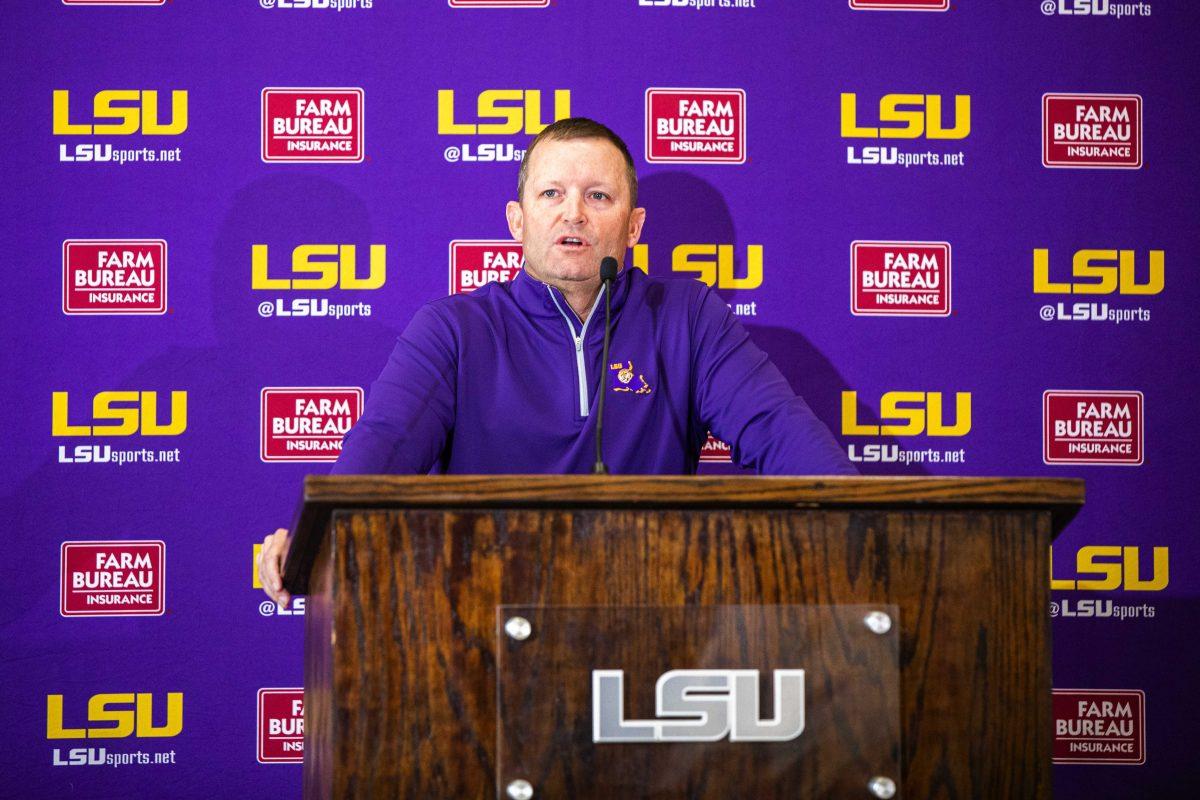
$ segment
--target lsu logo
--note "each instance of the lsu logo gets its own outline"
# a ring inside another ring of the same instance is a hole
[[[457,122],[455,107],[455,89],[438,90],[438,133],[442,135],[509,135],[523,133],[535,136],[551,123],[571,116],[571,90],[554,90],[553,97],[554,112],[551,120],[543,121],[543,96],[541,90],[501,89],[491,89],[481,92],[477,97],[475,122]]]
[[[1058,591],[1110,591],[1115,590],[1152,592],[1165,590],[1169,583],[1169,547],[1152,547],[1152,572],[1149,579],[1142,579],[1141,554],[1143,549],[1135,546],[1086,546],[1079,549],[1076,554],[1075,579],[1054,579],[1053,558],[1053,548],[1051,548],[1051,589]]]
[[[304,690],[300,688],[260,688],[257,697],[257,759],[259,763],[299,763],[303,761],[304,710]]]
[[[489,283],[511,281],[521,270],[525,263],[521,243],[510,240],[452,240],[449,246],[449,291],[451,295],[469,293]]]
[[[1044,166],[1050,168],[1093,168],[1138,169],[1142,167],[1142,99],[1140,95],[1076,94],[1046,93],[1042,101],[1042,158]]]
[[[680,244],[672,250],[672,272],[695,273],[697,279],[709,286],[726,289],[754,289],[760,287],[763,281],[763,245],[747,245],[745,276],[735,276],[734,246],[729,244]],[[649,247],[643,243],[633,247],[631,265],[649,275]]]
[[[1143,409],[1144,399],[1141,391],[1091,391],[1047,390],[1043,396],[1043,459],[1045,464],[1084,464],[1139,465],[1143,463],[1143,442],[1144,432]]]
[[[92,423],[103,421],[108,424],[75,424],[70,421],[69,404],[69,392],[57,391],[52,393],[52,436],[57,437],[140,436],[178,436],[187,429],[187,391],[171,391],[169,418],[162,422],[159,417],[158,391],[101,391],[92,398]]]
[[[360,88],[263,88],[261,95],[262,132],[261,137],[261,159],[265,162],[320,163],[327,162],[359,163],[364,159],[364,91]]]
[[[951,246],[945,242],[894,242],[856,241],[851,244],[851,312],[855,315],[902,316],[948,316],[950,312]]]
[[[62,308],[64,315],[162,314],[166,312],[167,264],[167,243],[162,240],[65,240],[63,244],[63,287]]]
[[[1143,282],[1138,281],[1135,250],[1089,249],[1075,251],[1072,261],[1071,281],[1052,281],[1050,277],[1050,259],[1048,249],[1035,249],[1033,256],[1034,292],[1040,294],[1096,294],[1105,295],[1117,292],[1122,295],[1157,295],[1163,291],[1165,254],[1162,250],[1149,250],[1146,276]]]
[[[857,419],[857,391],[842,391],[842,419],[841,434],[848,436],[902,436],[959,437],[967,435],[971,429],[971,392],[959,392],[955,393],[955,418],[952,424],[945,423],[942,392],[891,391],[884,394],[880,403],[880,424],[860,424]]]
[[[849,0],[850,8],[856,10],[888,10],[911,11],[946,11],[949,7],[949,0]]]
[[[1146,759],[1145,748],[1145,692],[1138,689],[1053,689],[1052,712],[1055,729],[1051,760],[1057,764],[1144,764]]]
[[[700,452],[699,461],[703,463],[732,463],[731,447],[726,443],[716,438],[709,432]]]
[[[363,390],[358,387],[278,387],[261,389],[261,424],[260,459],[265,462],[293,461],[298,462],[335,462],[341,451],[343,438],[361,416],[364,400]]]
[[[170,122],[161,122],[159,93],[155,90],[102,90],[93,97],[92,122],[71,122],[70,90],[54,90],[53,95],[53,134],[58,135],[127,135],[170,136],[182,134],[188,127],[188,94],[186,90],[171,91]]]
[[[70,541],[62,543],[60,554],[60,616],[159,616],[164,612],[165,545],[163,541]]]
[[[954,120],[948,128],[945,124],[942,95],[933,94],[887,94],[879,102],[879,125],[870,127],[860,126],[858,122],[857,97],[856,93],[841,93],[841,138],[894,139],[962,140],[971,133],[970,95],[954,95]]]
[[[153,693],[121,693],[97,694],[90,697],[87,703],[86,727],[66,727],[64,720],[64,696],[60,694],[47,694],[47,739],[62,739],[139,738],[171,738],[181,734],[183,727],[183,704],[184,696],[182,692],[169,692],[166,696],[166,711],[162,723],[158,724]]]
[[[714,163],[741,164],[746,161],[746,95],[743,89],[692,89],[648,88],[645,94],[645,158],[648,163]]]
[[[252,247],[252,288],[256,290],[324,290],[328,289],[371,290],[380,288],[386,280],[386,244],[370,245],[369,263],[366,276],[360,277],[357,264],[357,246],[350,244],[306,244],[295,247],[291,256],[291,276],[308,275],[312,277],[271,277],[269,273],[268,245],[255,243]]]

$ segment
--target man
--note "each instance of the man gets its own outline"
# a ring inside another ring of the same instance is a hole
[[[609,363],[601,364],[605,293],[598,270],[607,255],[622,263],[627,250],[638,242],[647,212],[637,206],[637,179],[633,160],[624,142],[604,125],[574,117],[551,124],[531,142],[520,168],[517,198],[505,207],[510,233],[523,245],[525,268],[514,280],[432,302],[417,311],[372,389],[363,416],[348,434],[332,473],[590,473],[594,463],[596,393],[606,391],[604,459],[615,474],[692,474],[708,430],[731,445],[735,462],[766,474],[851,474],[855,472],[827,428],[810,411],[713,290],[694,280],[652,280],[636,269],[622,269],[611,287],[612,331]],[[289,600],[279,578],[288,531],[281,529],[264,540],[260,570],[266,592],[279,603]]]

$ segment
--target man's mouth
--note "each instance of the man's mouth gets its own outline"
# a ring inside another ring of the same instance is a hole
[[[556,245],[568,250],[581,250],[591,246],[585,238],[577,236],[561,236],[556,241]]]

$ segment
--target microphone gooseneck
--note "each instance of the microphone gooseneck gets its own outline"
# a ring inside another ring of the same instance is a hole
[[[611,328],[611,289],[618,273],[618,264],[616,259],[610,256],[602,259],[600,267],[601,291],[605,292],[605,320],[599,391],[597,402],[597,412],[595,442],[595,462],[593,468],[593,474],[608,474],[608,469],[603,460],[602,449],[602,432],[605,396],[608,379],[608,365]]]

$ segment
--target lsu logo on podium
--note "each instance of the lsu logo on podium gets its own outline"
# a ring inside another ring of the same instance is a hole
[[[86,239],[63,241],[63,277],[62,310],[65,315],[162,314],[167,311],[167,243],[162,240],[117,240]]]
[[[746,92],[742,89],[647,88],[645,95],[645,160],[651,163],[692,163],[743,164],[746,160]]]
[[[491,282],[504,282],[512,280],[525,266],[522,244],[511,240],[452,240],[449,246],[449,291],[451,295],[469,293]]]
[[[850,8],[856,10],[885,10],[908,11],[945,11],[949,9],[949,0],[849,0]]]
[[[47,694],[47,740],[72,739],[173,738],[183,731],[183,708],[184,696],[182,692],[168,692],[166,696],[166,710],[156,712],[154,693],[107,693],[93,695],[88,699],[86,717],[83,725],[79,725],[77,713],[70,714],[71,723],[80,727],[67,727],[67,715],[64,709],[64,694]]]
[[[1047,464],[1085,464],[1137,466],[1143,464],[1144,421],[1143,417],[1144,399],[1141,391],[1102,391],[1046,390],[1043,395],[1043,461]]]
[[[360,387],[268,387],[262,389],[260,397],[261,417],[260,457],[263,462],[335,462],[341,451],[343,438],[361,416],[364,402],[364,393]]]
[[[1042,163],[1046,168],[1140,169],[1143,164],[1142,141],[1142,100],[1141,95],[1045,93],[1042,100]]]
[[[79,616],[158,616],[164,613],[165,544],[162,540],[144,541],[68,541],[62,543],[60,551],[60,615],[66,617]]]
[[[304,688],[259,688],[257,696],[257,761],[264,764],[275,763],[301,763],[303,759],[304,715]]]
[[[57,135],[78,136],[99,136],[104,135],[121,136],[137,134],[148,136],[175,136],[183,133],[188,128],[188,91],[174,89],[170,94],[170,121],[161,121],[159,92],[155,90],[101,90],[92,97],[92,118],[85,122],[72,121],[71,90],[54,90],[53,95],[53,133]]]
[[[160,420],[158,391],[101,391],[93,396],[90,424],[71,423],[69,392],[56,390],[52,395],[52,436],[57,437],[151,436],[156,437],[176,436],[185,432],[187,427],[187,391],[174,391],[170,392],[170,411],[166,421]]]
[[[261,93],[262,132],[261,137],[261,160],[267,162],[316,163],[358,163],[364,160],[364,132],[365,96],[362,88],[264,88]]]
[[[862,316],[920,316],[943,317],[951,314],[951,248],[948,242],[855,241],[851,245],[851,314]]]

